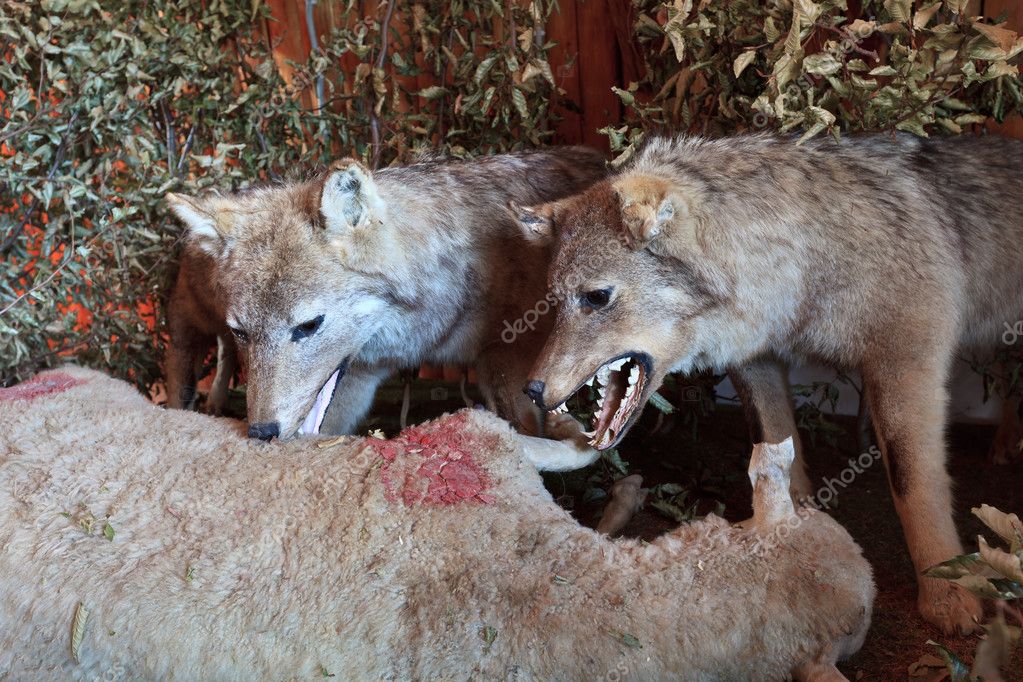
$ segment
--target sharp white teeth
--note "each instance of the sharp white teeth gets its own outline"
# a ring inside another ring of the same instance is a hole
[[[596,376],[598,381],[602,384],[605,385],[609,384],[611,369],[607,366],[603,366],[598,372]]]
[[[630,375],[628,381],[629,385],[631,386],[635,385],[638,381],[639,375],[639,368],[635,365],[631,370]]]
[[[593,386],[596,379],[596,375],[593,375],[586,383],[586,385],[591,386]]]
[[[636,387],[635,383],[630,383],[626,390],[625,397],[627,399],[631,397],[635,393]]]
[[[609,364],[608,367],[613,371],[617,371],[621,369],[621,368],[628,360],[627,358],[623,358]]]
[[[567,413],[568,411],[567,405],[563,403],[563,404],[556,408],[556,412],[559,413]]]
[[[586,431],[582,432],[582,435],[588,438],[592,438],[596,435],[596,431],[595,429],[591,431]]]
[[[598,393],[601,399],[603,399],[606,395],[607,388],[602,386],[603,387],[598,387]]]

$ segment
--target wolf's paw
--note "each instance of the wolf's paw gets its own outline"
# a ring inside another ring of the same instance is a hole
[[[204,413],[212,416],[219,417],[223,415],[226,402],[226,396],[219,398],[211,394],[203,406]]]
[[[983,606],[981,601],[971,593],[947,581],[931,578],[922,578],[918,598],[918,608],[923,618],[942,629],[945,634],[969,634],[978,629],[983,615]]]
[[[544,431],[545,436],[554,440],[569,441],[582,450],[592,449],[589,444],[589,440],[584,434],[584,429],[582,424],[569,413],[547,413],[545,422]]]

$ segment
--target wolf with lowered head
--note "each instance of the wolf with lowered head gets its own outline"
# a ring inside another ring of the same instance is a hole
[[[550,325],[543,321],[507,344],[500,332],[544,297],[548,254],[525,244],[505,206],[509,201],[540,203],[577,193],[605,175],[605,160],[596,150],[571,147],[544,151],[498,155],[467,161],[430,160],[373,172],[349,159],[310,179],[224,195],[195,198],[170,194],[167,201],[186,227],[188,248],[201,254],[208,267],[207,276],[192,282],[196,298],[214,297],[221,312],[247,371],[248,420],[253,437],[286,439],[300,433],[350,433],[368,410],[378,384],[396,369],[426,362],[475,365],[488,406],[531,435],[545,431],[540,415],[520,390]],[[550,434],[567,438],[579,433],[578,424],[561,415],[548,421]],[[196,267],[182,270],[195,278]],[[171,346],[188,345],[182,338]]]
[[[598,450],[614,446],[635,420],[642,406],[669,371],[729,370],[760,431],[757,438],[775,443],[796,435],[791,403],[780,362],[815,360],[860,370],[895,502],[917,573],[962,552],[953,517],[944,439],[948,374],[957,349],[997,345],[1005,321],[1023,317],[1023,143],[988,136],[933,140],[885,134],[822,140],[798,146],[791,140],[768,136],[654,139],[618,173],[572,198],[516,210],[525,234],[554,247],[550,286],[573,282],[526,390],[542,409],[553,410],[595,377],[602,382],[603,402],[594,422],[593,444]],[[918,605],[923,617],[947,630],[972,630],[981,610],[977,600],[947,581],[920,576]],[[793,473],[794,494],[809,494],[808,480]]]

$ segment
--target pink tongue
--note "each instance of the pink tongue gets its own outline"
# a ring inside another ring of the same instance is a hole
[[[318,434],[327,409],[330,403],[339,375],[339,369],[334,372],[320,390],[310,411],[305,418],[298,432],[301,435],[313,435]]]

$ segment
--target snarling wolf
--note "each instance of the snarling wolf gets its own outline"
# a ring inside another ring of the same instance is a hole
[[[460,161],[431,160],[372,172],[349,159],[310,179],[231,195],[195,198],[169,194],[168,202],[186,226],[188,244],[206,254],[210,273],[218,298],[215,311],[231,333],[247,370],[248,414],[252,436],[288,438],[299,433],[349,433],[368,410],[378,384],[395,369],[424,362],[475,365],[488,405],[527,433],[542,433],[538,411],[520,391],[552,320],[540,319],[512,339],[501,333],[544,297],[548,252],[524,243],[505,205],[510,201],[534,203],[558,199],[579,191],[605,175],[605,159],[593,149],[572,147]],[[561,415],[551,421],[553,435],[570,437],[573,426]]]
[[[903,135],[872,135],[798,145],[769,135],[714,139],[654,139],[622,171],[575,197],[517,211],[524,233],[534,239],[555,244],[549,286],[567,288],[548,342],[539,357],[526,390],[543,409],[554,410],[583,385],[598,379],[605,395],[591,436],[594,447],[614,447],[669,371],[730,370],[764,440],[775,442],[796,433],[790,398],[779,361],[819,360],[860,370],[895,501],[917,572],[962,552],[952,515],[943,433],[949,369],[956,349],[996,344],[1007,320],[1023,319],[1023,143],[994,137],[929,140]],[[946,629],[973,630],[980,603],[947,582],[920,577],[918,605],[923,616]]]

